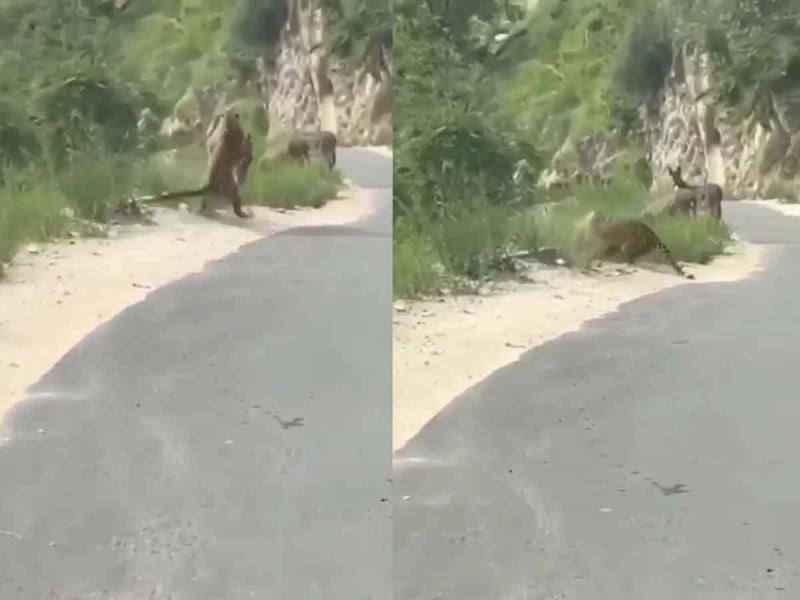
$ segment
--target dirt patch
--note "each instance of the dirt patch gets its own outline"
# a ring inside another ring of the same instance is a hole
[[[222,211],[217,222],[183,210],[156,209],[157,226],[137,225],[122,226],[112,230],[113,239],[84,239],[32,246],[22,250],[0,284],[0,416],[23,397],[25,390],[34,383],[89,332],[127,307],[142,300],[152,290],[191,273],[201,271],[206,263],[226,256],[248,242],[292,227],[320,225],[340,225],[360,220],[372,212],[372,205],[366,191],[349,185],[338,198],[317,210],[279,211],[253,206],[254,218],[245,221]]]
[[[499,368],[517,359],[523,352],[580,327],[585,322],[617,309],[624,302],[677,285],[694,285],[743,279],[760,268],[760,252],[755,246],[738,244],[726,255],[719,257],[707,266],[690,265],[687,270],[696,275],[696,280],[688,281],[666,271],[606,267],[596,274],[588,275],[575,271],[545,267],[533,271],[534,283],[511,283],[502,285],[499,290],[485,296],[463,296],[434,301],[395,304],[393,322],[393,449],[399,449],[455,397]]]

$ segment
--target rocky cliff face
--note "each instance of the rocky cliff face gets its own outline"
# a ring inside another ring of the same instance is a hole
[[[160,126],[151,124],[143,113],[139,123],[140,130],[159,129],[162,147],[175,148],[201,140],[214,115],[244,98],[260,97],[256,106],[244,105],[248,117],[269,122],[269,136],[278,135],[282,132],[301,129],[323,129],[336,133],[340,145],[392,144],[392,41],[391,22],[383,30],[372,33],[361,56],[348,63],[328,53],[331,24],[336,17],[324,8],[325,0],[287,0],[288,18],[281,30],[275,51],[276,59],[269,62],[262,58],[257,60],[257,77],[237,77],[233,72],[226,80],[202,89],[190,89],[176,104],[171,115]]]
[[[391,85],[393,73],[391,27],[388,23],[385,32],[374,32],[370,38],[365,51],[354,68],[348,68],[342,60],[328,55],[326,48],[331,16],[322,6],[321,0],[289,0],[289,18],[280,35],[277,60],[271,66],[262,61],[259,65],[260,86],[271,124],[277,124],[294,129],[324,129],[336,133],[342,145],[390,144],[392,136]]]
[[[800,185],[800,90],[778,94],[765,92],[759,100],[759,110],[742,120],[735,118],[731,111],[717,106],[708,92],[714,84],[714,71],[707,52],[691,43],[676,49],[672,66],[661,90],[647,105],[640,108],[654,186],[670,186],[666,167],[681,165],[686,179],[691,183],[713,182],[722,186],[729,197],[763,197],[768,194],[772,183],[778,181],[793,181]],[[613,132],[596,134],[579,140],[568,140],[552,158],[549,168],[542,173],[540,183],[548,187],[565,181],[609,179],[621,154]]]
[[[715,106],[707,92],[714,83],[714,75],[707,52],[687,44],[676,52],[672,68],[662,90],[649,106],[642,108],[646,135],[649,143],[653,171],[658,175],[666,173],[666,166],[681,164],[690,181],[703,181],[707,172],[708,181],[720,184],[730,195],[762,196],[774,180],[790,180],[800,177],[800,92],[780,95],[764,93],[758,114],[752,114],[742,121],[735,121],[731,112]]]

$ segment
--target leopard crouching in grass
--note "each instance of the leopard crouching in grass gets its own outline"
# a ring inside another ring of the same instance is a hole
[[[640,220],[632,219],[615,219],[593,210],[587,216],[585,221],[587,233],[600,242],[601,248],[594,252],[592,258],[601,258],[612,252],[620,252],[629,264],[657,249],[679,275],[688,279],[694,279],[694,275],[686,274],[652,228]]]

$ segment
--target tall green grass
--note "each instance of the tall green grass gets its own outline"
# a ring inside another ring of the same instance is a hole
[[[408,228],[401,222],[394,227],[393,242],[393,287],[395,296],[403,298],[416,298],[426,296],[434,293],[441,287],[446,286],[446,275],[439,255],[432,238],[423,232]]]
[[[594,248],[592,240],[581,234],[581,222],[593,209],[617,218],[639,218],[649,201],[647,190],[637,183],[621,181],[606,187],[583,185],[573,187],[560,201],[518,209],[500,206],[478,205],[445,220],[422,219],[402,220],[396,225],[394,235],[394,295],[401,298],[417,298],[436,293],[443,288],[461,291],[472,289],[503,266],[502,258],[512,253],[538,250],[545,247],[555,248],[575,266],[584,267]],[[703,264],[724,252],[731,239],[731,232],[725,224],[706,216],[695,219],[665,216],[652,218],[648,221],[677,260]],[[470,280],[476,285],[465,285]]]
[[[44,241],[53,237],[63,234],[68,224],[70,203],[56,183],[49,179],[32,177],[30,173],[16,174],[7,170],[4,183],[0,188],[0,274],[2,274],[2,264],[10,261],[18,249],[25,243]]]
[[[530,229],[520,228],[512,217],[517,214],[501,207],[475,203],[471,208],[438,220],[420,216],[396,220],[393,235],[394,239],[393,278],[395,295],[399,297],[417,297],[424,296],[445,288],[466,292],[477,290],[477,285],[495,272],[500,261],[515,245],[515,240],[523,230],[525,243],[531,242]]]
[[[707,216],[703,216],[696,219],[689,219],[677,217],[662,217],[655,220],[652,227],[677,260],[693,263],[707,264],[717,255],[724,253],[732,238],[732,233],[729,227],[724,223]]]
[[[547,212],[535,209],[533,218],[543,246],[553,246],[576,265],[583,266],[590,241],[580,235],[581,222],[590,211],[599,211],[615,218],[641,218],[642,212],[648,203],[647,191],[635,184],[621,184],[603,188],[580,187],[576,189],[573,202],[553,205]],[[684,217],[657,216],[646,219],[677,260],[705,264],[715,256],[723,252],[731,240],[731,231],[725,224],[707,216],[692,219]]]
[[[189,149],[168,160],[161,153],[147,158],[120,155],[102,156],[91,154],[75,157],[67,169],[57,172],[41,167],[24,171],[6,170],[0,189],[0,265],[11,260],[18,249],[25,243],[46,241],[63,235],[73,219],[107,222],[113,215],[113,211],[122,199],[130,195],[156,194],[164,191],[192,188],[201,184],[205,168],[201,151]],[[326,165],[314,161],[306,167],[274,161],[258,168],[255,160],[243,193],[245,203],[281,208],[319,207],[336,197],[341,183],[339,171],[329,171]]]
[[[342,181],[338,170],[329,170],[327,166],[317,161],[304,166],[277,160],[258,163],[254,160],[243,191],[244,203],[286,209],[310,207],[318,208],[336,197]]]
[[[104,222],[110,218],[113,209],[125,195],[132,192],[151,171],[146,164],[139,162],[135,157],[88,155],[75,157],[69,166],[62,171],[55,171],[41,165],[23,170],[6,169],[0,189],[0,262],[8,262],[23,243],[46,241],[64,234],[73,219],[82,219]]]
[[[126,193],[132,190],[137,180],[137,170],[130,157],[118,155],[102,156],[87,154],[75,159],[65,171],[57,175],[57,185],[79,217],[95,221],[104,222],[110,218],[113,209]]]

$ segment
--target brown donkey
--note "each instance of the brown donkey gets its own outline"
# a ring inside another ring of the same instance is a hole
[[[722,220],[722,213],[721,204],[723,196],[722,188],[718,185],[713,183],[708,183],[701,185],[689,185],[682,177],[680,164],[674,170],[667,166],[667,170],[677,188],[673,202],[677,204],[684,204],[691,201],[686,199],[692,195],[696,204],[705,203],[711,216],[718,220]]]

